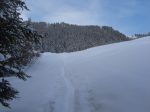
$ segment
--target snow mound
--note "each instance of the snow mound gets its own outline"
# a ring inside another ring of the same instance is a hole
[[[20,97],[13,101],[11,105],[13,109],[6,109],[2,107],[2,112],[150,112],[150,57],[150,37],[144,37],[146,38],[137,39],[132,41],[124,42],[97,47],[82,51],[71,53],[54,54],[52,53],[43,53],[41,56],[27,71],[32,77],[28,81],[24,82],[16,79],[11,79],[11,81],[16,88],[20,91]]]

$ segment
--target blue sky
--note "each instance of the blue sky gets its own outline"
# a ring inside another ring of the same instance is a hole
[[[86,25],[100,25],[100,26],[104,25],[111,26],[116,29],[127,35],[132,35],[136,33],[145,33],[150,32],[150,0],[26,0],[27,5],[30,10],[29,12],[23,12],[22,16],[25,20],[26,19],[30,17],[33,21],[43,21],[51,23],[58,22],[64,22],[73,24]]]

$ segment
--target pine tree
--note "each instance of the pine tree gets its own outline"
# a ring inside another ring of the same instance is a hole
[[[20,17],[22,10],[28,10],[28,9],[24,1],[22,0],[0,0],[0,104],[4,105],[2,106],[10,107],[9,102],[11,100],[12,100],[17,97],[18,93],[18,91],[12,87],[9,81],[5,79],[7,78],[5,77],[17,77],[20,79],[26,80],[26,79],[30,76],[23,72],[22,68],[29,63],[34,56],[35,56],[34,49],[32,45],[34,43],[38,43],[41,36],[35,31],[33,31],[28,25],[26,21],[25,23],[21,17]]]

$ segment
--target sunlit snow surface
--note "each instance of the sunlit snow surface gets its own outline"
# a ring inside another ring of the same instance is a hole
[[[131,41],[97,47],[82,51],[78,52],[57,54],[47,53],[42,54],[41,57],[26,71],[33,77],[24,82],[20,80],[15,79],[11,79],[11,81],[16,88],[20,91],[19,98],[11,102],[12,109],[6,109],[1,106],[2,112],[150,112],[150,37],[146,37],[144,38],[138,39]]]

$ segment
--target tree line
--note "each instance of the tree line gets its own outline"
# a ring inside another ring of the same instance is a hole
[[[140,38],[148,36],[150,36],[150,32],[146,34],[135,34],[135,37]]]
[[[43,52],[52,52],[56,53],[67,52],[72,52],[76,51],[85,50],[85,49],[101,45],[109,44],[111,43],[125,41],[130,40],[127,36],[123,34],[118,31],[113,29],[112,27],[106,26],[101,26],[103,27],[97,26],[91,26],[93,25],[85,26],[75,25],[64,23],[57,23],[51,24],[44,22],[31,22],[31,27],[36,30],[41,34],[43,34],[44,38],[42,38],[41,43],[40,51]]]

